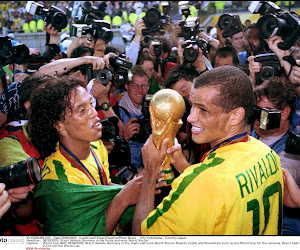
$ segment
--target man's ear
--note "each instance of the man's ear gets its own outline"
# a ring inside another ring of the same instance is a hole
[[[282,111],[281,109],[281,119],[283,120],[287,120],[289,117],[291,112],[291,108],[289,107],[285,107],[285,109],[284,107]]]
[[[243,121],[245,116],[245,112],[244,108],[240,107],[239,107],[237,108],[236,108],[230,112],[231,114],[231,125],[237,126],[235,125],[237,125]]]
[[[65,130],[64,125],[62,122],[56,122],[58,123],[54,124],[54,128],[60,133]]]

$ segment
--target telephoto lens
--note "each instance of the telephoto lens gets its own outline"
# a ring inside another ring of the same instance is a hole
[[[31,157],[27,159],[26,160],[15,163],[5,167],[0,167],[0,182],[5,184],[6,186],[6,190],[13,188],[21,187],[31,185],[29,184],[34,184],[38,183],[41,179],[40,167],[37,161],[34,157]]]

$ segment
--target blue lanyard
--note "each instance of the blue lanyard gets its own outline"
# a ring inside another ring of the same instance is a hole
[[[219,148],[221,144],[232,141],[239,138],[243,137],[247,135],[247,132],[244,132],[244,133],[236,135],[228,139],[227,139],[224,141],[215,146],[212,151],[214,151]]]
[[[80,160],[69,150],[64,146],[62,142],[59,142],[63,149],[75,159],[85,170],[86,171],[87,171],[93,180],[96,184],[97,185],[98,185],[96,180],[95,180],[93,176]],[[92,154],[97,165],[100,179],[102,185],[103,184],[104,184],[101,174],[101,172],[99,164],[93,152],[90,147],[90,150]]]

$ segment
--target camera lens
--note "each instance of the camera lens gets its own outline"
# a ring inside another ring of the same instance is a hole
[[[228,14],[222,14],[224,15],[220,16],[218,23],[218,27],[223,30],[230,30],[233,22],[233,18],[232,15]]]
[[[15,188],[37,183],[41,180],[40,168],[38,163],[36,159],[32,157],[29,158],[25,160],[5,167],[0,168],[0,182],[5,183],[7,189]]]
[[[66,15],[62,13],[56,12],[54,15],[51,23],[54,28],[58,30],[61,30],[68,26],[68,21]]]
[[[114,36],[113,32],[106,28],[102,28],[101,32],[100,30],[101,35],[99,37],[107,43],[112,41],[112,40]]]
[[[268,66],[264,66],[261,71],[260,73],[260,77],[262,81],[268,80],[269,78],[277,75],[276,70],[275,71],[274,67]]]
[[[258,20],[257,25],[257,26],[259,30],[259,34],[262,39],[266,39],[270,37],[272,37],[276,35],[279,35],[279,32],[283,30],[287,25],[286,21],[282,19],[278,18],[274,15],[273,14],[269,14],[267,15],[262,17]]]
[[[99,82],[103,85],[105,86],[109,83],[108,82],[112,80],[112,75],[110,71],[105,69],[100,69],[102,70],[95,71],[96,77]]]
[[[156,9],[153,8],[149,9],[146,13],[145,17],[146,21],[145,24],[150,26],[156,24],[160,19],[160,12]]]
[[[188,62],[191,63],[195,62],[197,59],[199,54],[198,49],[198,47],[196,46],[192,46],[194,47],[185,48],[183,54],[184,59]]]

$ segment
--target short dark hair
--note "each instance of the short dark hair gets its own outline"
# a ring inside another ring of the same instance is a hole
[[[281,110],[285,108],[286,107],[290,107],[291,109],[290,117],[293,112],[296,108],[296,97],[295,88],[294,86],[287,78],[274,76],[265,81],[260,85],[255,88],[255,92],[258,98],[259,99],[263,97],[263,96],[267,98],[274,106],[276,109]]]
[[[234,66],[226,65],[214,68],[203,73],[195,80],[193,85],[195,89],[203,87],[216,87],[219,91],[219,96],[215,99],[215,104],[222,107],[224,113],[228,113],[234,109],[239,107],[243,107],[245,111],[244,121],[247,121],[251,111],[251,107],[253,106],[254,102],[254,93],[251,82],[247,74],[240,69]]]
[[[40,74],[38,72],[25,78],[22,82],[20,88],[20,110],[22,114],[26,117],[27,113],[27,110],[24,105],[25,102],[29,101],[35,89],[42,84],[53,78],[53,77],[48,75]]]
[[[170,69],[170,70],[167,74],[165,79],[164,82],[164,86],[167,88],[172,88],[179,80],[183,78],[184,79],[192,82],[195,78],[199,76],[199,74],[197,70],[193,67],[190,67],[182,65],[177,65]]]
[[[94,49],[91,48],[86,46],[81,45],[79,46],[73,50],[71,54],[71,58],[75,58],[82,57],[85,53],[89,52],[92,56],[94,52]]]
[[[150,48],[145,48],[141,51],[140,52],[138,56],[137,63],[135,64],[139,65],[143,64],[146,61],[152,61],[154,65],[155,63],[155,57],[153,57],[149,49]]]
[[[56,123],[65,119],[65,112],[67,107],[71,109],[70,100],[71,99],[70,92],[77,87],[83,85],[83,82],[77,78],[66,76],[59,78],[52,78],[38,87],[30,99],[31,103],[29,111],[29,118],[28,123],[29,135],[33,144],[43,158],[48,157],[51,153],[55,152],[56,145],[59,140],[59,134],[55,127]]]
[[[235,48],[231,46],[228,46],[224,47],[218,48],[213,58],[212,62],[212,66],[215,67],[215,58],[218,56],[222,58],[226,58],[227,57],[232,56],[234,66],[235,66],[239,67],[241,63],[237,52]]]

